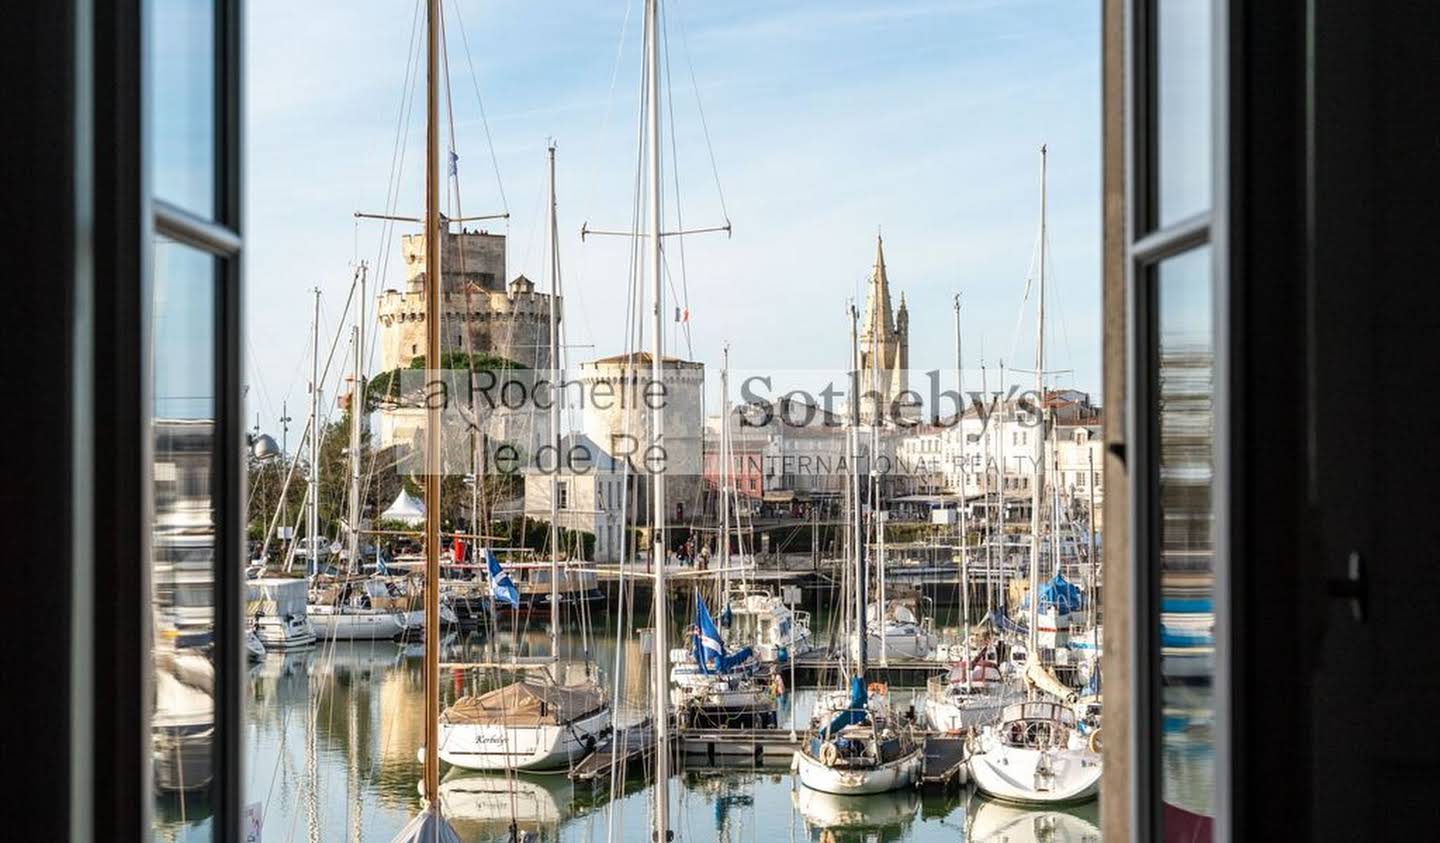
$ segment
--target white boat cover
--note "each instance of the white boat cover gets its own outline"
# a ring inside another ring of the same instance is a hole
[[[479,696],[462,696],[441,714],[440,722],[450,725],[487,725],[520,726],[557,725],[574,721],[600,708],[604,702],[601,693],[592,686],[561,687],[548,682],[527,678]]]
[[[437,808],[432,807],[422,812],[414,818],[392,839],[392,843],[461,843],[460,837],[442,816]]]
[[[402,487],[399,491],[395,500],[381,515],[381,519],[397,521],[413,526],[423,523],[425,519],[425,509],[422,501],[412,496]]]
[[[246,617],[254,617],[257,613],[277,617],[288,615],[305,616],[308,593],[308,582],[302,578],[273,577],[247,580],[247,594]]]

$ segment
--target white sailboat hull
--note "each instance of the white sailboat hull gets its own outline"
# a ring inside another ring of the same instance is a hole
[[[915,659],[928,657],[936,647],[937,641],[934,635],[926,632],[887,631],[882,641],[881,635],[872,632],[868,636],[868,655],[873,660],[882,661],[889,658],[900,658]]]
[[[531,726],[508,726],[493,724],[440,724],[438,754],[441,760],[460,768],[470,770],[529,770],[534,771],[566,769],[584,757],[599,741],[602,732],[610,722],[612,712],[606,707],[570,724],[546,724]]]
[[[262,616],[255,624],[254,631],[267,651],[280,651],[306,648],[314,645],[318,639],[307,617],[280,618],[272,616]]]
[[[997,800],[1026,805],[1049,805],[1082,802],[1095,798],[1098,792],[1102,768],[1099,754],[1084,749],[1044,750],[1007,746],[982,741],[981,751],[972,756],[969,763],[971,779],[983,794]]]
[[[312,605],[307,608],[308,617],[318,637],[322,640],[392,640],[409,631],[418,632],[423,629],[423,615],[418,612],[393,612],[358,609],[336,610],[332,607]]]
[[[918,745],[911,753],[873,768],[858,769],[830,767],[803,751],[796,754],[799,777],[802,785],[813,790],[839,795],[862,795],[882,793],[915,786],[921,773],[922,753]]]

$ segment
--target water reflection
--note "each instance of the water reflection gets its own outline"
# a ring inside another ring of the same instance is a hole
[[[248,686],[245,801],[263,804],[265,840],[388,841],[416,810],[421,766],[415,756],[423,726],[421,660],[407,657],[405,646],[387,642],[350,642],[290,653],[274,653],[250,670]],[[797,788],[794,776],[786,768],[760,769],[748,758],[721,769],[693,756],[686,759],[671,785],[678,840],[707,841],[954,843],[958,841],[1092,841],[1100,839],[1097,803],[1061,810],[1033,810],[989,802],[970,792],[937,797],[908,791],[857,798],[838,797]],[[613,800],[603,782],[594,793],[573,786],[564,775],[511,776],[445,771],[440,795],[457,831],[465,841],[510,841],[511,823],[531,840],[568,843],[648,839],[652,791],[635,777]],[[1208,691],[1200,687],[1176,687],[1167,692],[1166,794],[1184,805],[1204,804],[1208,797]],[[208,835],[208,810],[203,799],[189,802],[184,815],[162,801],[156,816],[162,839],[201,839]],[[645,658],[632,639],[621,649],[627,717],[639,714],[645,684],[629,685],[635,675],[645,675]],[[451,639],[442,652],[445,660],[477,659],[487,651],[487,641],[473,637]],[[598,664],[614,666],[617,646],[613,632],[588,641]],[[441,679],[445,698],[472,691],[476,680],[450,672]],[[808,719],[817,691],[803,688],[790,694],[801,724]],[[562,640],[562,651],[580,653],[578,632],[570,629]],[[525,634],[543,642],[549,634],[537,629]]]
[[[1158,562],[1161,596],[1158,636],[1162,689],[1161,789],[1166,835],[1188,840],[1209,839],[1208,816],[1213,813],[1213,709],[1210,691],[1215,668],[1214,559],[1214,342],[1212,326],[1211,265],[1209,247],[1201,247],[1161,262],[1156,277],[1158,356],[1156,419],[1158,427]]]
[[[792,793],[792,799],[803,820],[810,839],[818,841],[873,841],[877,843],[907,839],[906,832],[915,819],[921,801],[919,792],[912,789],[865,796],[841,796],[821,792],[798,786]]]
[[[1068,843],[1098,843],[1101,838],[1097,804],[1093,802],[1070,809],[1030,809],[984,799],[977,799],[973,806],[966,840],[972,843]]]

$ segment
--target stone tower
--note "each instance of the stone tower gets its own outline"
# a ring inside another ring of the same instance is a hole
[[[549,330],[552,297],[535,289],[535,284],[521,274],[506,284],[506,236],[462,229],[444,232],[441,248],[442,323],[441,328],[441,354],[464,353],[496,355],[519,365],[520,369],[505,378],[550,377]],[[378,296],[376,306],[382,371],[408,368],[425,350],[425,301],[424,234],[402,235],[401,250],[405,273],[403,290],[387,289]],[[385,408],[379,412],[378,440],[381,447],[416,442],[425,417],[424,409],[415,405]],[[548,416],[529,407],[521,411],[496,415],[484,423],[493,438],[511,441],[536,436],[544,439]],[[563,319],[563,301],[554,302],[557,318]]]
[[[877,410],[883,415],[888,414],[899,396],[908,389],[908,309],[902,293],[898,310],[892,313],[890,292],[883,250],[883,239],[878,237],[875,264],[870,278],[864,315],[860,324],[859,347],[861,359],[860,386],[862,395],[861,419],[868,422],[876,418]]]
[[[535,291],[535,285],[522,275],[506,284],[506,236],[465,230],[445,233],[441,248],[442,316],[442,353],[469,351],[498,355],[530,369],[550,368],[548,337],[550,296]],[[378,296],[377,309],[383,370],[409,367],[413,358],[423,355],[425,346],[424,305],[424,234],[404,235],[401,243],[405,274],[405,291],[387,290]]]

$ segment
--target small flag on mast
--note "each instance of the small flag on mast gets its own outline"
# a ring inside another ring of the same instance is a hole
[[[458,174],[458,154],[451,149],[448,153],[448,167],[449,175],[454,176]]]
[[[689,315],[688,307],[675,307],[675,322],[688,323]]]

